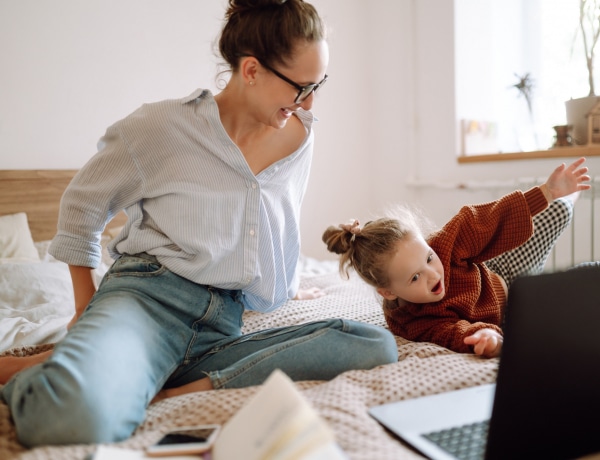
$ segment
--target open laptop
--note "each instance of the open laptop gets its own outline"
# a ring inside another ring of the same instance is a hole
[[[486,385],[372,407],[368,412],[385,427],[428,457],[434,459],[569,459],[600,451],[600,266],[579,268],[562,272],[523,277],[514,281],[509,294],[504,330],[504,341],[496,384]],[[458,426],[470,425],[480,431],[474,436],[484,440],[480,449],[465,438],[451,444],[448,439]]]

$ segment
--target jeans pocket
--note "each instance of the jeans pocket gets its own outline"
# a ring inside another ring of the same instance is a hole
[[[155,257],[146,255],[124,255],[115,261],[106,274],[106,278],[120,277],[125,276],[150,277],[161,275],[166,269]]]

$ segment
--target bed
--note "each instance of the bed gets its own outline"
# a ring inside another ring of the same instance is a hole
[[[72,313],[71,285],[67,267],[47,254],[48,241],[54,236],[60,195],[75,172],[70,170],[33,170],[29,171],[0,171],[0,248],[6,252],[0,255],[0,355],[24,356],[49,349],[63,336]],[[307,381],[295,383],[299,391],[332,429],[341,448],[350,459],[418,459],[423,457],[390,434],[366,413],[369,407],[388,402],[495,382],[498,360],[456,353],[430,343],[415,343],[396,336],[399,353],[399,362],[369,370],[348,371],[329,381]],[[246,312],[244,319],[245,331],[295,324],[330,317],[341,317],[386,326],[378,298],[373,290],[352,273],[348,281],[340,276],[335,261],[322,261],[303,256],[300,261],[301,287],[320,287],[327,295],[318,299],[289,302],[276,312],[265,314]],[[155,441],[165,432],[177,426],[207,423],[224,423],[256,393],[258,386],[241,389],[219,390],[191,394],[160,401],[150,406],[145,420],[131,438],[114,446],[139,450]],[[82,445],[26,449],[19,444],[6,405],[0,403],[0,459],[84,459],[97,448],[93,445]],[[103,239],[107,241],[124,222],[125,216],[120,214],[110,224]],[[104,263],[96,275],[102,276]]]

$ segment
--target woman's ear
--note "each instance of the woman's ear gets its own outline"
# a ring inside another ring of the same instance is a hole
[[[377,288],[376,291],[384,298],[388,300],[394,300],[398,298],[398,296],[394,294],[391,290],[383,288]]]
[[[240,72],[245,82],[249,83],[253,85],[255,81],[257,76],[259,63],[257,59],[253,56],[243,57],[240,63]]]

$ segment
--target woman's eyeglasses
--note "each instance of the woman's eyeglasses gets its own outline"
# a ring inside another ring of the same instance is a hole
[[[265,64],[261,60],[257,58],[261,64],[261,65],[281,79],[291,85],[299,91],[294,101],[295,104],[299,104],[306,100],[313,92],[317,92],[327,81],[328,75],[325,75],[323,79],[318,83],[314,83],[304,86],[298,84],[276,70]]]

